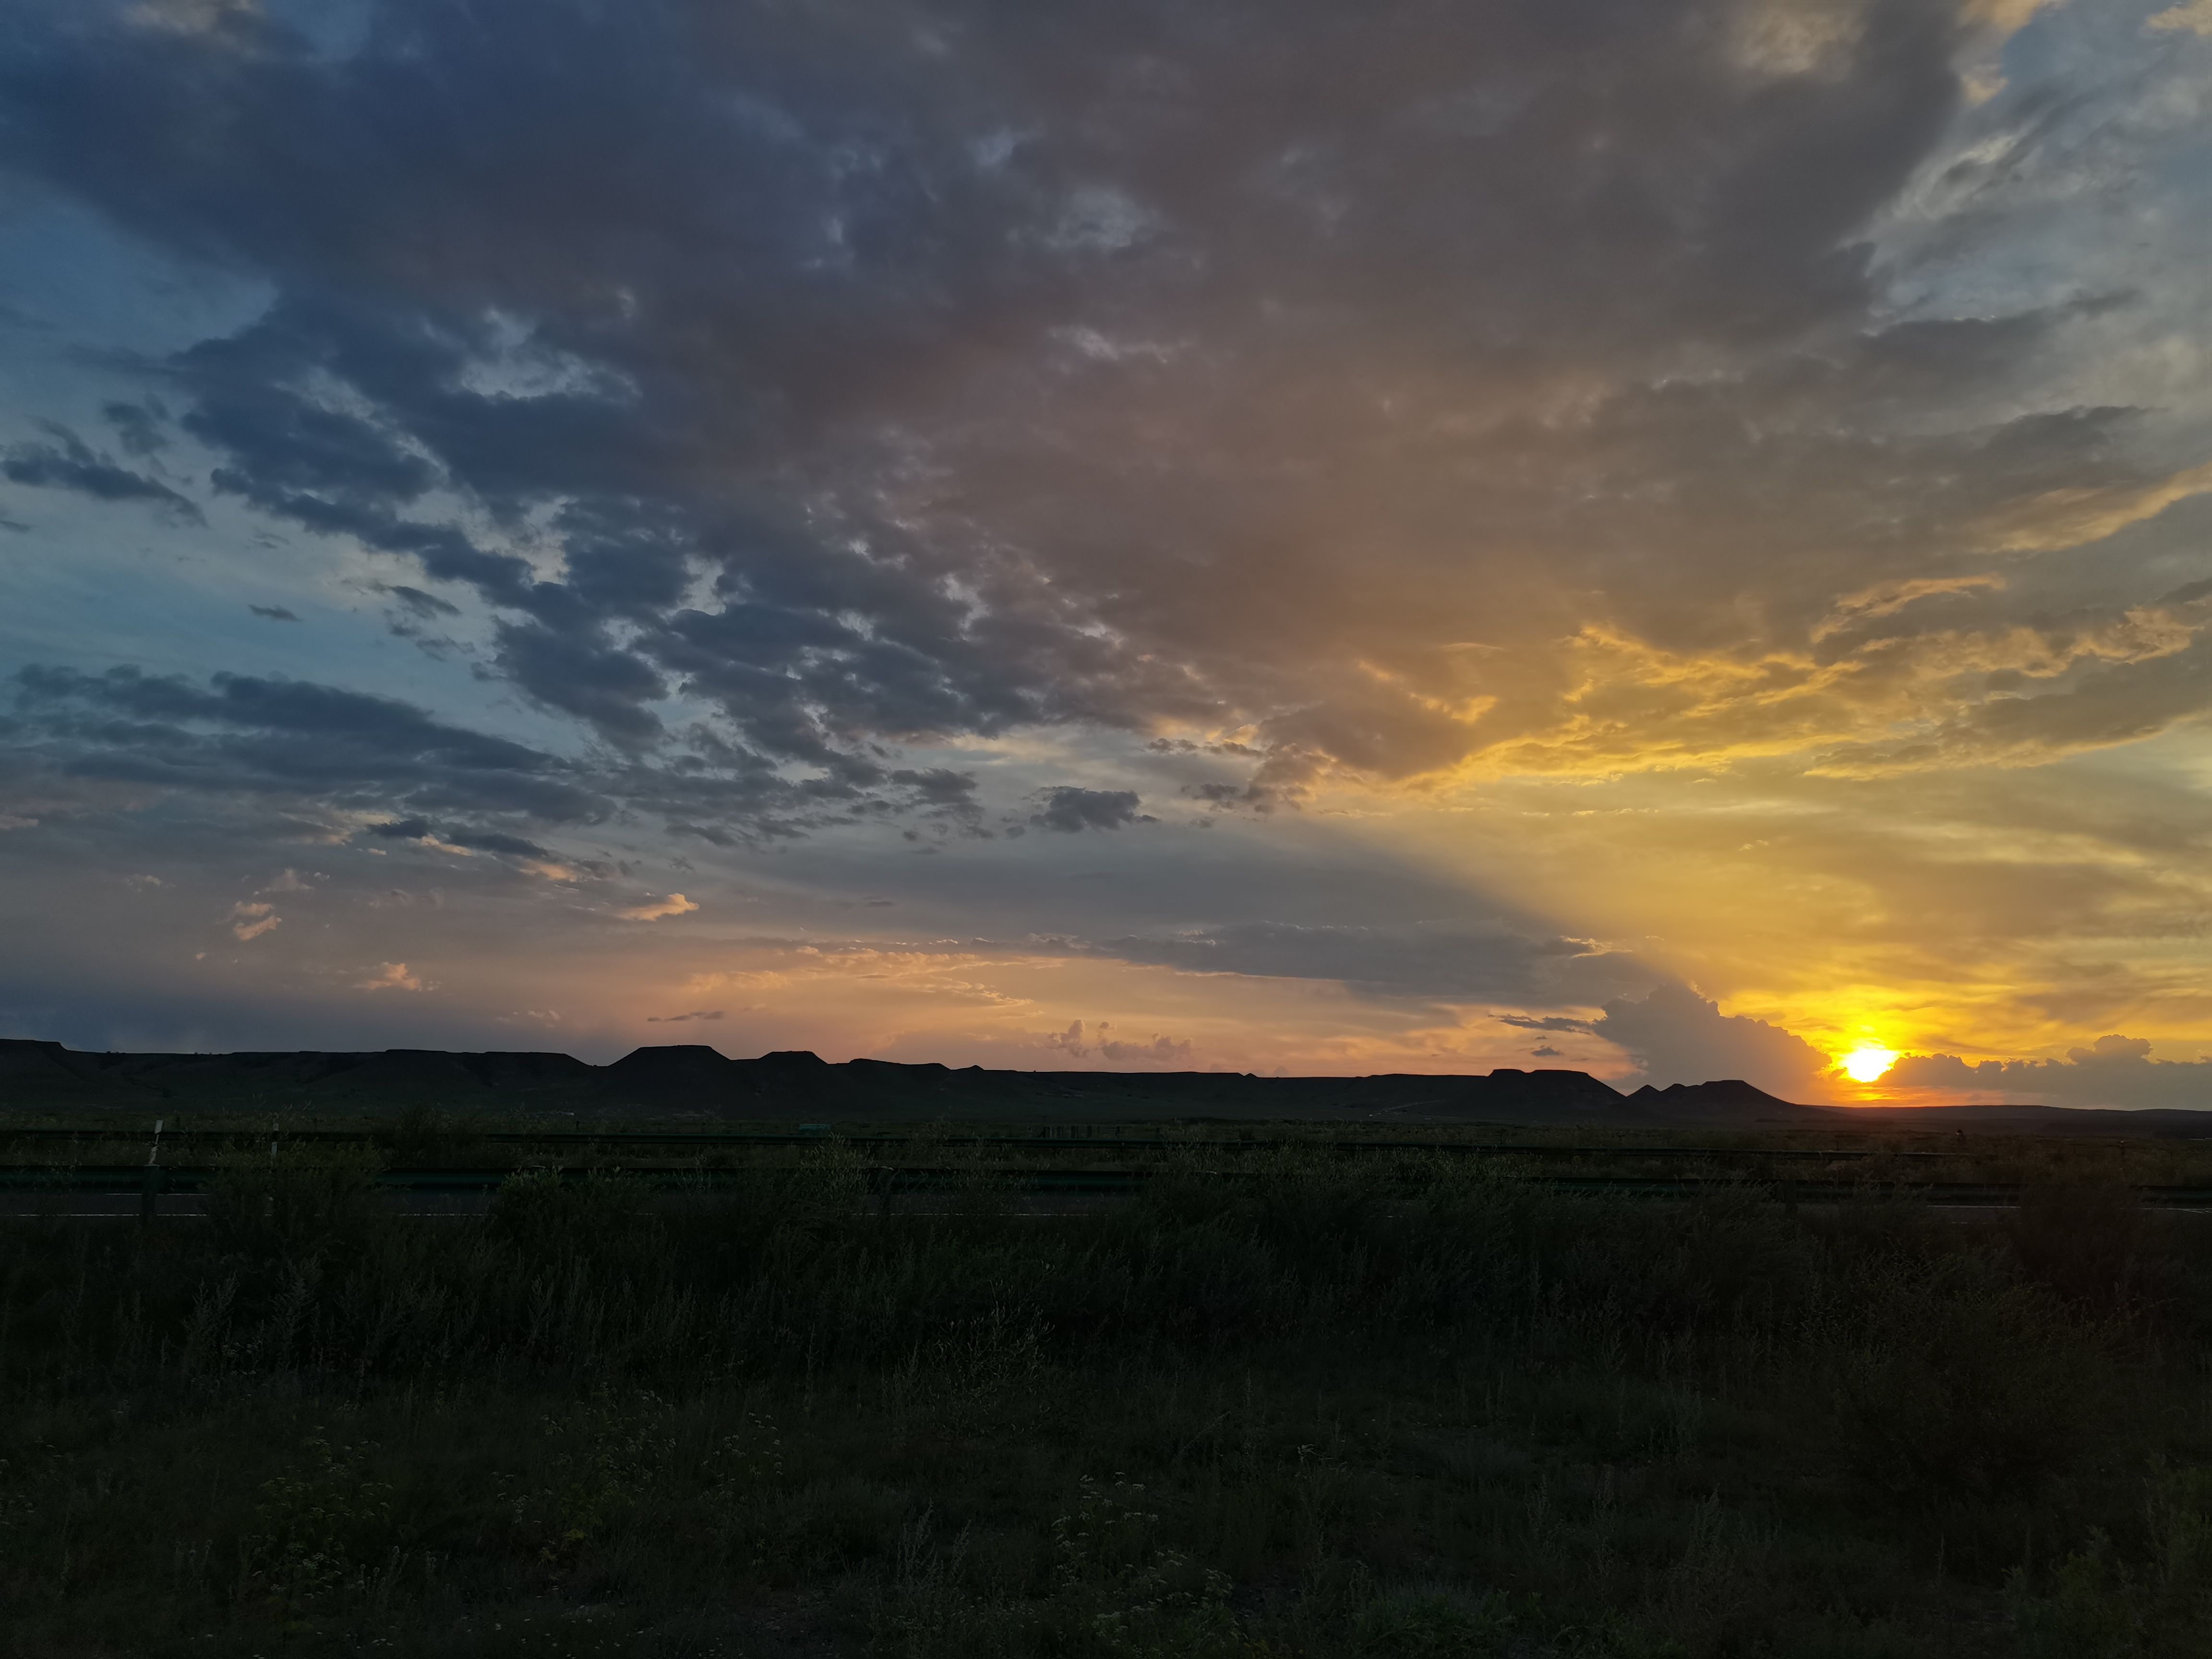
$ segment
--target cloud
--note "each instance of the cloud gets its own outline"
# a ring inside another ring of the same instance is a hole
[[[1060,1050],[1076,1059],[1089,1059],[1094,1054],[1113,1066],[1189,1065],[1193,1057],[1192,1042],[1155,1034],[1146,1039],[1131,1041],[1105,1035],[1114,1028],[1111,1021],[1097,1021],[1087,1031],[1085,1021],[1076,1018],[1063,1030],[1046,1034],[1044,1046]]]
[[[1986,528],[1995,547],[2008,552],[2061,550],[2108,538],[2124,528],[2156,516],[2178,502],[2212,491],[2212,461],[2155,480],[2129,480],[2103,486],[2084,484],[2047,490],[2008,504],[1987,521]]]
[[[1490,8],[1410,10],[1367,44],[1359,76],[1316,76],[1347,50],[1340,13],[1304,3],[1270,15],[1267,52],[1246,52],[1235,7],[1090,8],[917,38],[836,11],[665,4],[605,12],[494,0],[467,15],[390,0],[351,51],[336,57],[248,10],[185,31],[39,23],[3,87],[11,164],[161,246],[252,276],[275,295],[252,321],[162,366],[177,423],[213,456],[212,486],[258,514],[411,565],[488,616],[490,672],[633,756],[675,744],[674,704],[710,709],[743,769],[810,768],[831,787],[869,787],[887,744],[1048,726],[1247,732],[1255,775],[1193,787],[1252,807],[1294,802],[1322,779],[1387,783],[1460,768],[1602,770],[1832,742],[1861,730],[1854,690],[1883,667],[1879,652],[1798,694],[1799,718],[1777,723],[1757,690],[1686,726],[1668,692],[1613,699],[1559,667],[1575,623],[1708,664],[1814,641],[1805,594],[1923,581],[1923,548],[2057,546],[2184,498],[2124,453],[2124,412],[2063,410],[1992,424],[1973,401],[2076,319],[2070,312],[1893,319],[1864,242],[1960,112],[1959,21],[1941,6],[1750,14],[1718,27],[1699,0],[1601,0],[1563,33]],[[757,810],[684,823],[754,842],[805,826]],[[1133,821],[1057,796],[1036,814],[1050,829]],[[385,589],[420,617],[459,611],[410,580]],[[1742,596],[1723,627],[1698,592]]]
[[[48,422],[46,427],[58,441],[47,444],[18,443],[0,450],[0,476],[17,484],[64,489],[107,501],[143,501],[156,504],[172,517],[184,521],[200,522],[203,515],[196,504],[166,484],[116,464],[111,458],[93,450],[70,429]]]
[[[401,701],[301,681],[220,673],[204,683],[119,667],[100,674],[33,665],[15,677],[25,722],[16,735],[35,738],[40,762],[79,777],[124,779],[185,791],[220,794],[288,793],[344,808],[412,801],[428,806],[519,812],[556,823],[598,818],[611,806],[584,768],[545,751],[444,721]]]
[[[288,609],[282,607],[270,607],[250,604],[248,609],[251,613],[271,621],[297,623],[301,620],[298,616]]]
[[[373,591],[388,594],[416,618],[425,620],[455,617],[462,614],[460,607],[419,588],[404,584],[375,583]]]
[[[2212,1109],[2212,1056],[2190,1060],[2153,1060],[2149,1040],[2107,1034],[2089,1045],[2069,1049],[2063,1059],[1966,1060],[1951,1054],[1908,1054],[1899,1059],[1882,1081],[1896,1086],[1968,1091],[2076,1107]]]
[[[356,982],[356,988],[366,991],[398,990],[410,992],[421,992],[429,988],[425,981],[410,970],[406,963],[386,962]]]
[[[535,860],[550,860],[555,856],[542,846],[526,838],[504,832],[453,825],[436,827],[422,817],[416,817],[368,824],[368,833],[377,838],[433,842],[445,848],[509,854]]]
[[[1619,999],[1605,1003],[1601,1016],[1589,1026],[1593,1034],[1619,1045],[1638,1062],[1643,1080],[1660,1085],[1739,1078],[1787,1100],[1822,1093],[1832,1063],[1827,1055],[1787,1030],[1757,1019],[1722,1015],[1717,1004],[1677,981],[1656,986],[1640,1000]]]
[[[701,907],[681,893],[671,893],[664,898],[648,901],[637,906],[617,911],[617,915],[623,919],[643,921],[655,921],[696,912]]]
[[[899,769],[890,773],[890,781],[911,791],[915,801],[933,807],[964,811],[974,808],[976,781],[975,775],[939,768],[921,769]]]
[[[137,0],[123,13],[127,24],[137,28],[176,34],[207,34],[231,27],[249,28],[259,21],[260,0]]]
[[[692,1021],[711,1021],[722,1019],[725,1016],[724,1011],[720,1010],[690,1012],[673,1016],[658,1017],[647,1017],[647,1023],[682,1023]]]
[[[611,644],[592,630],[575,628],[558,629],[538,623],[507,623],[499,626],[497,659],[502,671],[540,703],[590,722],[603,735],[628,749],[647,748],[665,734],[660,720],[645,706],[665,697],[669,690],[662,677],[632,653]]]
[[[1327,3],[933,9],[912,29],[868,7],[369,0],[342,42],[276,7],[165,1],[28,9],[0,66],[0,167],[128,253],[85,261],[85,293],[165,295],[84,312],[108,336],[24,384],[3,482],[219,519],[222,569],[64,519],[52,583],[113,592],[0,712],[0,781],[40,854],[164,870],[149,853],[228,834],[249,878],[317,836],[348,861],[485,879],[538,919],[510,973],[553,957],[582,829],[715,902],[739,854],[776,850],[778,927],[816,927],[817,898],[890,882],[917,931],[1081,933],[1062,955],[1243,979],[1192,993],[1382,1003],[1572,1010],[1643,995],[1658,976],[1607,939],[1654,939],[1779,1008],[1795,972],[2044,983],[1980,960],[2002,885],[2082,939],[2093,912],[2147,931],[2186,926],[2197,839],[2186,787],[2138,812],[2121,773],[2179,763],[2154,742],[2212,716],[2203,376],[2192,373],[2196,46],[2053,9],[1996,94],[1983,64],[2033,0],[1882,4],[1596,0],[1573,7],[1400,5],[1364,21]],[[220,659],[177,617],[319,581],[352,584],[384,624],[446,654],[363,651],[339,617],[257,646],[321,645],[311,684]],[[1399,836],[1459,887],[1378,910],[1296,880],[1242,884],[1255,848],[1291,864],[1357,839],[1374,869]],[[1705,837],[1764,873],[1691,893],[1673,857],[1596,892],[1600,854]],[[1692,937],[1729,905],[1742,933],[1820,913],[1815,963]],[[1109,915],[1064,898],[1066,861],[1143,850]],[[1166,798],[1221,817],[1217,834],[1093,842]],[[2006,823],[1958,805],[1995,772],[2062,767]],[[2016,844],[2063,797],[2106,811],[2073,850]],[[1485,928],[1473,872],[1561,907]],[[896,823],[938,857],[866,863],[853,848]],[[1911,921],[1915,904],[1974,911],[1970,938]]]
[[[1170,966],[1185,972],[1340,981],[1368,996],[1473,1002],[1577,1004],[1650,984],[1654,975],[1631,957],[1585,940],[1528,933],[1505,925],[1403,925],[1309,924],[1264,921],[1212,925],[1162,934],[1116,936],[1075,943],[1075,949],[1128,961]],[[1540,1029],[1582,1029],[1542,1023]]]
[[[21,697],[33,713],[50,714],[55,736],[80,740],[86,764],[112,769],[133,765],[151,775],[174,765],[188,782],[191,770],[225,762],[234,769],[222,781],[234,787],[258,773],[271,781],[437,785],[465,792],[472,779],[489,798],[507,793],[494,780],[509,779],[514,793],[550,805],[559,797],[561,764],[553,757],[511,741],[442,722],[404,702],[302,681],[218,672],[203,686],[179,676],[152,676],[127,666],[90,676],[70,669],[32,666],[16,676]],[[73,703],[135,723],[72,720],[67,711]]]
[[[914,817],[972,830],[981,814],[973,775],[938,769],[891,770],[858,758],[840,759],[830,775],[796,778],[702,729],[687,733],[684,746],[653,762],[627,754],[562,755],[443,720],[407,702],[310,682],[220,672],[202,682],[123,666],[97,674],[35,665],[15,676],[21,722],[0,731],[0,745],[75,777],[112,779],[217,795],[289,794],[332,811],[400,810],[372,834],[555,861],[534,838],[445,818],[447,811],[519,817],[556,826],[600,821],[622,808],[659,817],[671,830],[726,846],[769,844],[826,826]]]
[[[102,417],[116,430],[118,440],[128,453],[143,457],[151,456],[168,447],[169,438],[162,425],[167,416],[166,407],[155,399],[143,405],[120,400],[106,402],[101,408]]]
[[[1813,629],[1810,638],[1816,643],[1850,628],[1893,616],[1919,600],[2001,591],[2007,586],[2002,577],[1992,573],[1961,576],[1918,578],[1891,583],[1839,599],[1828,617]]]
[[[1137,793],[1127,791],[1097,791],[1070,786],[1059,786],[1042,791],[1042,805],[1028,819],[1031,826],[1064,833],[1079,833],[1085,830],[1107,830],[1157,820],[1137,811],[1141,803]]]
[[[241,902],[233,907],[234,923],[232,928],[234,937],[241,942],[247,942],[268,933],[280,926],[282,919],[269,903]]]
[[[1099,1043],[1100,1055],[1115,1066],[1146,1065],[1159,1066],[1188,1066],[1192,1060],[1193,1045],[1188,1039],[1174,1039],[1161,1034],[1135,1042],[1109,1039]]]
[[[2185,0],[2185,3],[2179,4],[2153,15],[2146,21],[2145,28],[2156,31],[2185,32],[2204,37],[2212,37],[2212,0]]]

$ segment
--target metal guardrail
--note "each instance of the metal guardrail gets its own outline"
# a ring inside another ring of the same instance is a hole
[[[1087,1133],[1017,1136],[896,1134],[878,1132],[835,1133],[823,1130],[800,1133],[740,1132],[540,1130],[456,1131],[453,1139],[495,1145],[724,1147],[904,1146],[1050,1148],[1253,1152],[1289,1149],[1346,1152],[1437,1152],[1466,1155],[1560,1157],[1739,1158],[1758,1159],[1942,1159],[1978,1155],[1966,1152],[1840,1148],[1547,1146],[1504,1143],[1283,1137],[1198,1139]],[[86,1127],[0,1128],[0,1139],[131,1141],[147,1132]],[[270,1135],[269,1130],[170,1129],[161,1138],[167,1143],[207,1145],[258,1142]],[[376,1131],[284,1127],[277,1139],[316,1144],[377,1145]],[[1053,1126],[1058,1130],[1091,1129],[1099,1126]]]
[[[1656,1199],[1686,1199],[1706,1194],[1748,1191],[1785,1204],[1834,1203],[1881,1200],[1957,1206],[1997,1207],[2017,1205],[2028,1187],[2016,1182],[1879,1182],[1796,1178],[1747,1182],[1723,1177],[1572,1175],[1531,1175],[1514,1177],[1516,1182],[1557,1193]],[[871,1195],[963,1191],[979,1186],[1026,1195],[1132,1195],[1163,1176],[1243,1182],[1256,1178],[1253,1170],[1165,1171],[1088,1169],[880,1167],[860,1172]],[[219,1171],[205,1166],[0,1166],[0,1191],[148,1195],[201,1192]],[[769,1170],[631,1169],[556,1171],[563,1180],[581,1181],[594,1174],[629,1176],[659,1191],[726,1191],[751,1184]],[[398,1192],[428,1194],[492,1193],[518,1173],[512,1170],[386,1170],[374,1177],[379,1186]],[[2133,1189],[2147,1206],[2179,1209],[2212,1208],[2212,1188],[2156,1185]]]

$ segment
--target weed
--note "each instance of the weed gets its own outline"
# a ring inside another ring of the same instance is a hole
[[[358,1245],[385,1206],[374,1181],[382,1158],[373,1151],[343,1146],[273,1146],[267,1157],[253,1152],[226,1155],[205,1191],[205,1209],[218,1249],[258,1262],[295,1262],[333,1249]]]
[[[1045,1218],[1014,1213],[985,1170],[926,1212],[885,1204],[850,1146],[834,1143],[727,1172],[671,1199],[623,1178],[534,1170],[513,1176],[483,1218],[404,1219],[378,1205],[372,1161],[321,1158],[278,1146],[222,1171],[206,1224],[0,1223],[0,1656],[310,1652],[971,1655],[1063,1659],[1228,1655],[1697,1659],[1766,1653],[1861,1659],[2212,1652],[2212,1424],[2202,1382],[2212,1368],[2212,1237],[2102,1196],[2050,1196],[2006,1228],[1886,1203],[1796,1217],[1739,1186],[1683,1206],[1544,1193],[1440,1157],[1253,1153],[1235,1181],[1210,1180],[1198,1152],[1169,1152],[1164,1176],[1129,1205]]]
[[[1864,1287],[1856,1333],[1832,1355],[1847,1455],[1861,1474],[1899,1496],[2002,1496],[2022,1492],[2090,1458],[2118,1431],[2112,1405],[2123,1393],[2121,1379],[2095,1332],[2081,1325],[2038,1285],[2007,1281],[1984,1257],[1962,1255],[1928,1266],[1895,1261],[1879,1265]]]
[[[298,1602],[343,1592],[366,1594],[397,1576],[402,1552],[390,1541],[392,1486],[369,1478],[365,1468],[366,1448],[333,1444],[319,1435],[303,1441],[299,1462],[261,1485],[253,1512],[257,1529],[240,1546],[248,1582],[288,1611]]]
[[[447,1166],[459,1163],[480,1152],[483,1143],[470,1119],[415,1102],[378,1125],[370,1134],[371,1143],[385,1154],[392,1167],[401,1169]]]

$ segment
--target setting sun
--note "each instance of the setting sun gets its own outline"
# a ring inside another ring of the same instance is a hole
[[[1876,1080],[1887,1071],[1899,1057],[1897,1051],[1877,1046],[1863,1045],[1843,1057],[1839,1063],[1845,1073],[1856,1081],[1866,1083]]]

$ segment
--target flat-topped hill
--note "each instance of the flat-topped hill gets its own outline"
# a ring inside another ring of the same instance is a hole
[[[2212,1136],[2212,1111],[2112,1112],[2014,1105],[1906,1109],[1815,1107],[1784,1102],[1738,1079],[1621,1092],[1583,1071],[1498,1069],[1480,1076],[1391,1073],[1362,1077],[1270,1077],[1218,1072],[1018,1072],[859,1059],[835,1064],[801,1050],[734,1060],[704,1044],[644,1046],[604,1066],[553,1052],[314,1051],[217,1054],[107,1054],[76,1051],[52,1042],[0,1039],[0,1109],[131,1109],[386,1110],[406,1107],[787,1121],[1052,1119],[1087,1123],[1188,1118],[1263,1120],[1331,1119],[1696,1128],[1859,1123],[2027,1132]]]
[[[354,1053],[93,1054],[40,1041],[0,1040],[0,1106],[17,1110],[64,1108],[337,1109],[367,1110],[422,1104],[453,1109],[598,1112],[762,1120],[1052,1117],[1103,1121],[1176,1117],[1393,1119],[1559,1124],[1696,1123],[1718,1113],[1729,1121],[1808,1121],[1826,1115],[1733,1083],[1627,1096],[1578,1070],[1498,1070],[1485,1075],[1386,1074],[1365,1077],[1270,1078],[1214,1072],[1014,1072],[862,1059],[835,1065],[802,1050],[735,1060],[702,1044],[643,1047],[603,1067],[553,1053],[447,1053],[408,1049]]]

